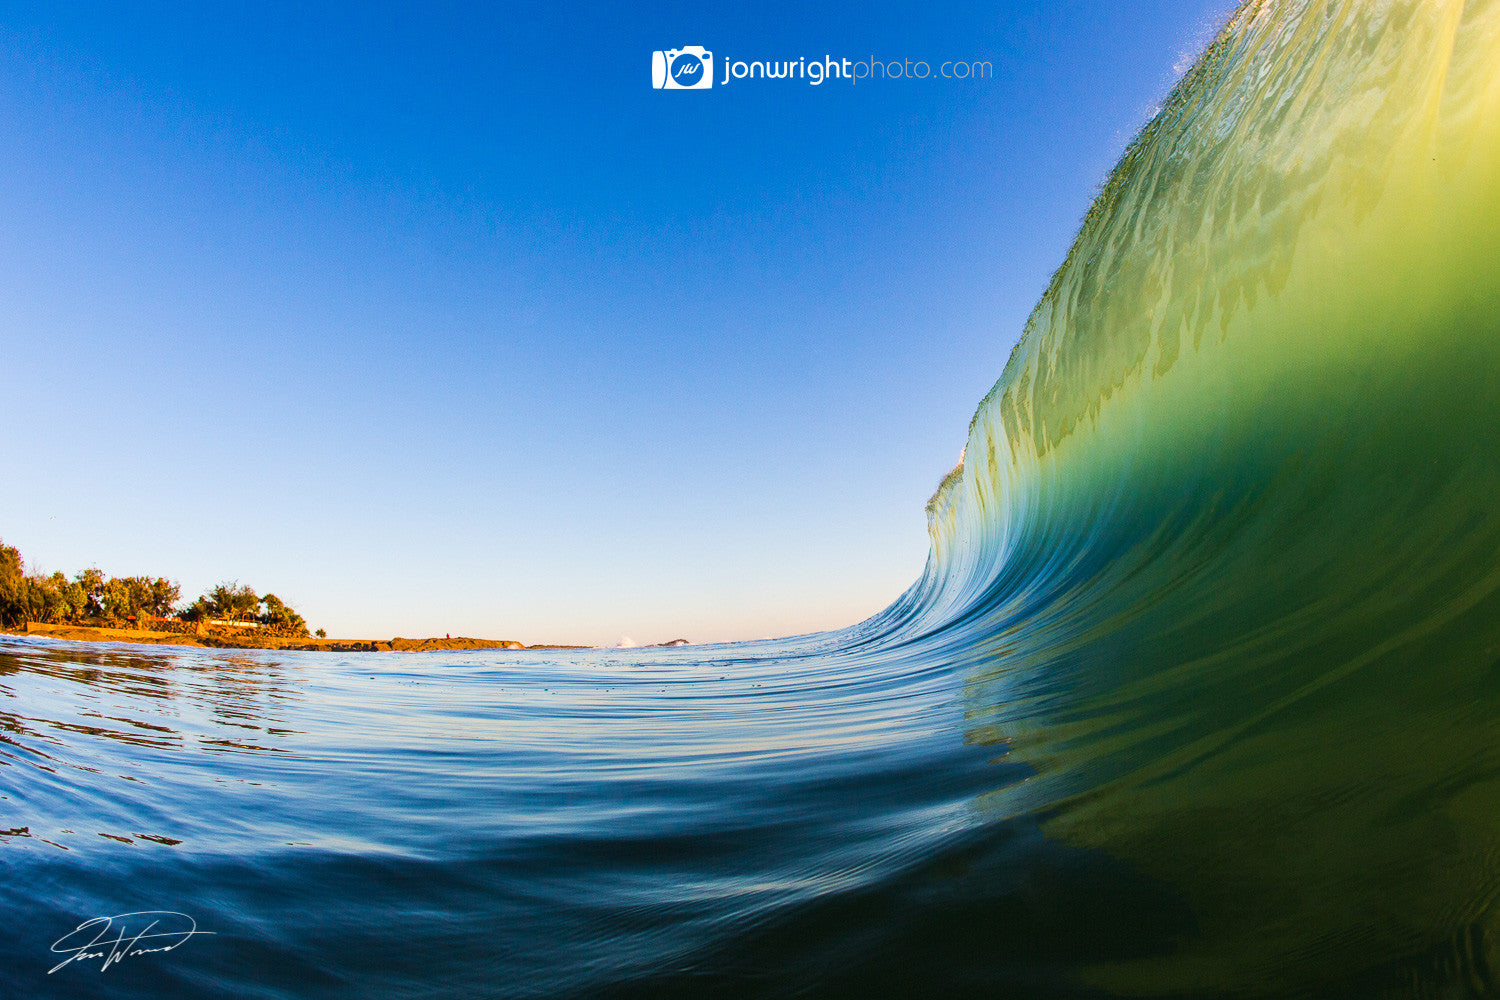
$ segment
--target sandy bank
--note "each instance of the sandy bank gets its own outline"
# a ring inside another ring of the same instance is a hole
[[[149,645],[169,645],[237,649],[279,649],[346,652],[361,651],[408,651],[417,652],[451,650],[496,649],[574,649],[587,647],[552,645],[528,645],[512,640],[496,640],[465,637],[410,639],[398,637],[387,640],[320,639],[308,637],[285,637],[260,634],[248,629],[229,630],[206,628],[195,633],[186,633],[64,624],[58,625],[31,623],[23,629],[4,630],[11,634],[42,635],[70,641],[122,643]]]

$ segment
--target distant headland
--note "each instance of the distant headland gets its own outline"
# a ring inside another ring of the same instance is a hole
[[[540,644],[529,645],[513,640],[445,636],[441,638],[370,640],[328,639],[323,628],[311,633],[302,615],[273,594],[260,595],[235,581],[220,584],[183,606],[179,583],[161,577],[109,577],[94,566],[68,578],[62,573],[28,573],[18,549],[0,543],[0,632],[45,636],[72,641],[173,645],[220,648],[299,650],[340,652],[505,649],[578,649],[584,646]],[[676,639],[658,646],[685,645],[686,640]]]

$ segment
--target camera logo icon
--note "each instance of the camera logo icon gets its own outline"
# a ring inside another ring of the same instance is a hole
[[[711,89],[713,81],[713,53],[702,46],[685,46],[680,49],[659,50],[652,53],[652,86],[656,89]]]

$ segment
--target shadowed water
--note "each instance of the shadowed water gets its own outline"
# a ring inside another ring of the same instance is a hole
[[[683,650],[429,654],[281,654],[89,647],[9,638],[0,645],[5,815],[27,821],[5,841],[4,910],[26,916],[3,943],[5,979],[26,995],[129,995],[166,988],[173,995],[582,995],[656,975],[731,974],[725,964],[698,971],[704,955],[818,904],[889,884],[949,853],[975,850],[974,832],[988,823],[976,796],[1027,775],[997,747],[970,745],[951,670],[915,671],[900,657],[852,657],[816,640]],[[81,961],[50,976],[52,942],[87,918],[150,909],[186,912],[216,936],[189,940],[168,956],[137,956],[101,972]],[[748,978],[776,975],[759,964]]]

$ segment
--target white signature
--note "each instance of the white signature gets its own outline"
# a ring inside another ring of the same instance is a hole
[[[91,959],[102,959],[101,972],[129,956],[172,951],[193,936],[214,933],[198,930],[194,919],[176,911],[136,911],[108,917],[97,917],[84,922],[52,945],[51,952],[70,956],[48,971],[49,976],[71,963]],[[153,943],[153,947],[140,947],[141,942],[149,940]],[[161,943],[161,939],[169,939],[170,943]]]

